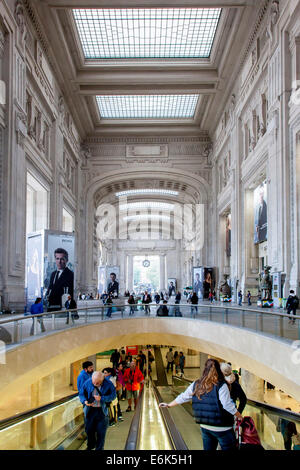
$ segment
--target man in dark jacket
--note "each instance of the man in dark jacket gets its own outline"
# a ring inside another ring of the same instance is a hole
[[[113,401],[116,397],[116,390],[112,382],[108,378],[107,380],[102,372],[97,371],[93,373],[92,378],[85,381],[79,393],[79,399],[87,408],[85,424],[85,429],[87,436],[87,449],[92,451],[95,447],[97,450],[103,450],[104,447],[106,431],[108,426],[108,410],[107,403]]]
[[[290,294],[287,300],[286,306],[287,310],[287,314],[289,314],[290,316],[291,311],[293,315],[296,315],[296,309],[298,308],[299,304],[299,299],[295,294],[294,290],[290,290]],[[295,324],[295,319],[289,319],[289,323]]]
[[[48,298],[48,311],[54,311],[62,309],[62,296],[66,293],[70,295],[73,299],[74,283],[74,273],[66,266],[68,261],[68,252],[62,248],[57,248],[54,253],[55,260],[57,269],[51,273],[49,286],[46,293],[46,297]]]
[[[117,367],[119,363],[120,359],[120,352],[116,351],[118,350],[116,348],[112,354],[111,353],[110,361],[112,364],[113,368],[117,369]]]
[[[65,302],[65,306],[66,310],[72,310],[77,308],[77,305],[75,300],[71,298],[71,297],[69,294],[67,301]],[[76,312],[71,312],[71,318],[72,324],[74,324],[74,320],[79,318],[78,313]],[[67,319],[66,324],[69,324],[70,316],[70,312],[67,312]]]

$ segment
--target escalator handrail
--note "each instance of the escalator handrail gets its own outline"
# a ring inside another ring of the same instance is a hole
[[[247,398],[247,404],[250,405],[260,408],[277,415],[281,418],[286,418],[291,419],[296,422],[300,424],[300,417],[299,413],[291,411],[276,407],[272,405],[267,404],[267,403],[254,400]],[[186,382],[189,384],[193,383],[194,381],[189,379],[176,376],[172,376],[172,381],[174,384],[174,378],[177,380],[181,380],[182,382]]]
[[[124,450],[136,450],[139,439],[141,426],[141,418],[142,404],[144,397],[144,389],[146,385],[144,383],[144,386],[140,396],[139,397],[133,418],[130,427],[125,446]]]
[[[0,421],[0,431],[4,430],[4,429],[22,422],[23,421],[35,417],[35,415],[38,415],[47,411],[50,411],[51,409],[68,402],[72,400],[78,396],[78,392],[73,394],[69,395],[53,402],[47,404],[18,414],[14,416],[4,419]]]
[[[159,408],[167,431],[171,442],[173,446],[174,450],[189,450],[181,434],[176,426],[172,417],[168,409],[169,408]],[[158,404],[164,401],[163,400],[156,386],[152,383],[153,391]]]

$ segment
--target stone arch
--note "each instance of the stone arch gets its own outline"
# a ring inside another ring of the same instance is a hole
[[[118,170],[109,171],[103,175],[97,175],[90,181],[86,185],[83,192],[84,198],[85,217],[81,220],[81,230],[82,236],[80,246],[81,253],[87,253],[81,264],[82,271],[81,276],[86,282],[87,289],[92,288],[93,282],[93,245],[95,211],[94,197],[98,190],[105,186],[130,180],[138,181],[149,180],[157,181],[160,180],[175,181],[184,184],[187,188],[185,194],[189,195],[191,202],[193,197],[195,203],[202,203],[205,207],[204,222],[205,220],[205,238],[208,239],[208,214],[208,205],[211,199],[211,187],[207,181],[200,175],[192,174],[186,170],[164,167],[155,168],[148,166],[144,166],[143,168],[129,169],[122,168]]]

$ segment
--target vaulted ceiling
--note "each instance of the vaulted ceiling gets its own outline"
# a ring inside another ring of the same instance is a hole
[[[49,60],[53,66],[82,139],[94,135],[112,136],[133,135],[196,135],[204,131],[213,132],[227,100],[244,57],[261,2],[260,0],[189,0],[185,1],[169,0],[156,1],[116,0],[26,0],[27,7],[40,25],[40,35]]]

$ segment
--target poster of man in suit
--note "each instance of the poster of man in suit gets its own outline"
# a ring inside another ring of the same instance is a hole
[[[120,269],[119,266],[108,266],[107,269],[107,293],[110,294],[115,298],[117,298],[119,294],[119,273]]]
[[[267,225],[268,227],[267,218],[267,185],[265,181],[258,187],[254,191],[254,208],[255,212],[254,221],[254,243],[258,244],[267,240]]]
[[[60,310],[65,303],[65,301],[69,294],[73,300],[74,298],[74,262],[75,240],[73,235],[68,235],[48,234],[47,253],[49,253],[45,256],[44,271],[45,275],[44,280],[44,285],[45,297],[47,304],[47,310],[50,311]]]
[[[193,267],[193,292],[195,292],[199,298],[202,298],[203,296],[203,268],[201,267]]]

